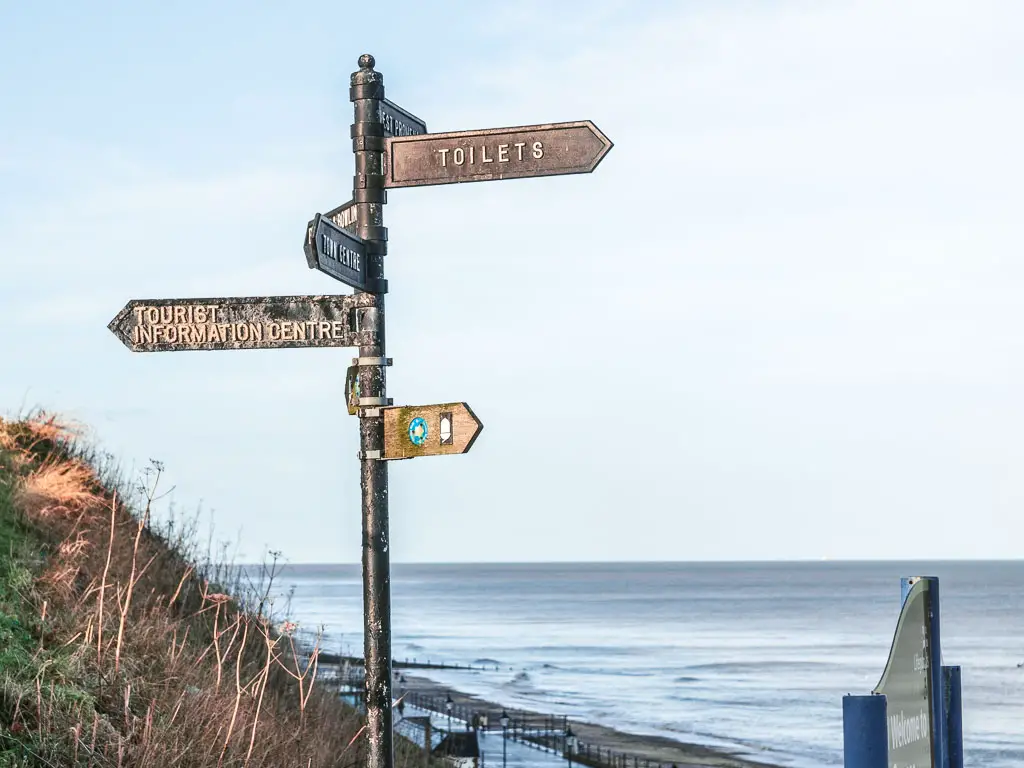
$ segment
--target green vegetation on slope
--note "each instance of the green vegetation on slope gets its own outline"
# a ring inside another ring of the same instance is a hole
[[[41,626],[25,613],[29,605],[27,598],[34,582],[32,566],[41,563],[41,542],[14,507],[14,498],[19,464],[17,452],[7,450],[0,441],[0,711],[12,711],[34,687],[36,679],[44,676],[53,679],[57,675],[46,675],[48,669],[57,670],[61,668],[59,656],[42,649],[39,642]],[[0,767],[32,765],[31,759],[47,749],[38,743],[41,735],[38,731],[26,729],[23,722],[13,717],[0,722]],[[80,692],[61,683],[48,686],[54,697],[62,699]]]
[[[194,530],[173,522],[159,530],[149,524],[149,510],[159,478],[158,464],[137,487],[124,482],[61,423],[40,416],[16,422],[0,420],[0,768],[31,766],[261,767],[350,768],[364,761],[363,719],[316,679],[316,653],[300,650],[265,606],[270,584],[224,586],[229,570],[195,558]],[[396,738],[397,768],[422,764],[422,754],[415,746]]]

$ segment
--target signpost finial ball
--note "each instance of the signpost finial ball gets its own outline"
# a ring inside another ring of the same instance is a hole
[[[358,62],[358,66],[362,69],[373,69],[375,65],[375,60],[373,56],[369,54],[364,54],[359,57]]]

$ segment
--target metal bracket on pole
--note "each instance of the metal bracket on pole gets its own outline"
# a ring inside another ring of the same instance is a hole
[[[393,363],[393,359],[384,357],[359,357],[355,358],[352,358],[352,366],[391,366]]]
[[[380,460],[382,459],[380,450],[372,450],[368,451],[359,451],[356,456],[361,460]]]
[[[361,397],[357,400],[360,407],[371,406],[388,406],[393,405],[393,399],[386,397]]]
[[[360,410],[359,417],[362,418],[377,418],[381,417],[381,408],[365,408]]]

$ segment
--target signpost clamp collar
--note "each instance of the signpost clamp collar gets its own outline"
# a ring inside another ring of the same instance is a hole
[[[393,359],[384,357],[358,357],[352,359],[352,365],[360,367],[385,366],[391,366],[393,363]]]

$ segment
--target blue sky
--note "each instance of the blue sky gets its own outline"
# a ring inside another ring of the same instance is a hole
[[[358,561],[360,536],[356,422],[339,405],[348,349],[131,354],[105,328],[128,299],[321,293],[347,289],[306,267],[298,241],[308,219],[349,199],[352,173],[348,79],[361,52],[375,55],[390,98],[441,131],[592,119],[616,145],[593,175],[401,190],[389,194],[388,392],[400,405],[466,400],[487,427],[467,456],[406,461],[391,467],[392,555],[396,561],[1018,557],[1024,532],[1024,362],[1021,335],[1024,71],[1017,38],[1024,11],[1012,2],[765,2],[328,4],[140,3],[4,4],[0,48],[0,410],[40,405],[85,422],[101,445],[130,462],[162,459],[179,509],[210,509],[217,537],[237,542],[243,559],[277,548],[294,562]]]

